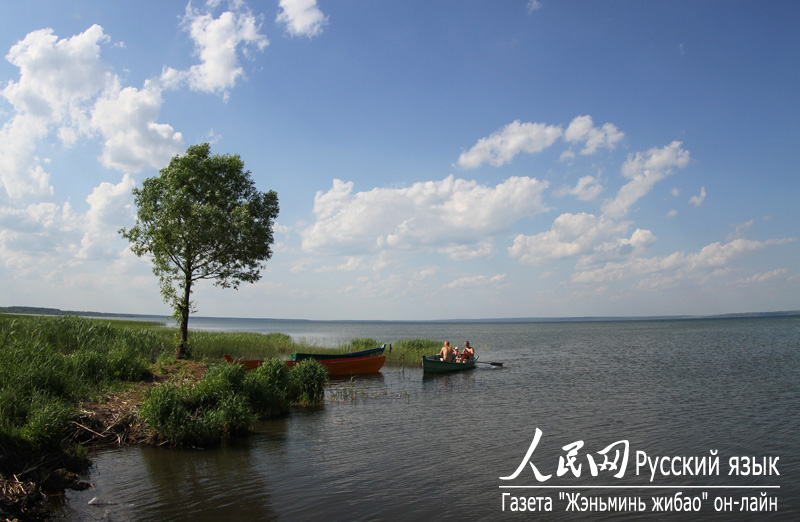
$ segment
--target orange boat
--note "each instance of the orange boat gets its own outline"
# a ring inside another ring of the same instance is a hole
[[[327,368],[330,377],[348,376],[362,374],[378,373],[384,364],[386,358],[385,354],[380,356],[361,357],[355,358],[331,359],[318,360],[318,362]],[[247,370],[251,370],[256,368],[262,364],[264,360],[235,359],[226,353],[223,358],[230,363],[236,362],[240,364]],[[303,361],[283,361],[290,368]]]

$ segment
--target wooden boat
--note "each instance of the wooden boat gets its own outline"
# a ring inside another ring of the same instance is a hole
[[[324,359],[316,361],[325,366],[330,377],[337,377],[364,374],[378,373],[384,364],[386,358],[385,354],[380,356],[358,357],[339,359]],[[229,355],[225,354],[224,359],[230,363],[239,363],[247,370],[252,370],[263,364],[263,360],[234,359]],[[303,361],[283,361],[290,368]]]
[[[314,359],[319,361],[327,359],[339,359],[363,357],[382,356],[387,344],[383,344],[381,347],[360,351],[341,354],[331,353],[323,353],[319,354],[309,353],[292,353],[291,356],[292,360],[297,361],[310,359]]]
[[[443,362],[438,355],[422,356],[423,373],[447,373],[463,371],[475,368],[477,358],[469,360],[465,362]]]

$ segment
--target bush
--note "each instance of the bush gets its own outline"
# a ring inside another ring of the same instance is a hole
[[[143,417],[152,429],[174,445],[190,445],[205,446],[219,443],[222,438],[248,432],[259,418],[287,411],[288,405],[286,392],[288,379],[284,363],[274,359],[266,361],[259,369],[246,374],[240,365],[224,363],[212,366],[202,380],[194,385],[189,384],[181,386],[169,383],[159,386],[148,393],[140,410]]]
[[[244,380],[244,371],[238,364],[217,364],[210,367],[203,379],[192,388],[189,398],[190,404],[194,407],[213,407],[224,397],[235,394],[239,391]]]
[[[328,380],[328,374],[327,369],[316,360],[305,360],[294,365],[289,373],[289,397],[291,401],[304,405],[321,404],[324,399],[324,387]]]
[[[171,383],[166,383],[148,391],[139,413],[152,428],[171,443],[175,445],[180,444],[189,438],[188,433],[191,422],[190,414],[185,400],[185,391],[180,387]]]
[[[282,361],[273,358],[265,360],[263,364],[255,370],[247,373],[243,383],[243,392],[253,409],[262,416],[268,416],[282,413],[288,410],[288,394],[289,378],[286,366]]]

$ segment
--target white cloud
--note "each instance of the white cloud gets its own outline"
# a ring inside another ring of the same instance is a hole
[[[137,172],[145,168],[159,168],[182,149],[182,136],[170,126],[156,121],[163,102],[160,87],[147,80],[141,90],[131,87],[123,88],[119,79],[100,58],[101,44],[110,41],[101,26],[93,25],[81,34],[60,40],[49,28],[32,32],[10,49],[7,59],[20,69],[19,81],[10,83],[1,93],[14,105],[14,116],[0,129],[0,177],[7,194],[12,198],[53,196],[53,192],[46,166],[47,162],[36,155],[37,146],[55,130],[64,147],[73,146],[79,138],[101,136],[104,144],[100,160],[104,166],[126,172]]]
[[[117,254],[119,249],[115,242],[118,237],[118,231],[123,224],[133,220],[134,215],[132,190],[135,186],[135,182],[130,175],[125,174],[120,182],[116,185],[106,182],[100,183],[85,200],[90,205],[85,217],[84,233],[80,249],[75,256],[80,259],[103,257],[112,253]]]
[[[527,6],[528,13],[530,14],[537,10],[541,8],[543,4],[540,0],[529,0]]]
[[[498,274],[491,277],[483,275],[463,277],[453,281],[443,286],[444,289],[462,288],[466,287],[471,288],[492,285],[496,285],[502,283],[506,280],[506,274]]]
[[[742,238],[744,237],[744,232],[751,229],[755,223],[754,218],[748,221],[743,223],[735,223],[730,226],[735,230],[729,234],[726,239],[730,241],[730,240]]]
[[[603,213],[609,217],[617,219],[626,215],[633,204],[652,190],[655,184],[669,175],[674,167],[683,168],[689,163],[689,152],[681,148],[681,142],[676,141],[660,149],[654,148],[643,154],[639,153],[629,156],[622,168],[622,175],[630,181],[619,190],[615,199],[607,201],[603,206]]]
[[[2,93],[14,106],[16,111],[56,122],[66,119],[70,116],[70,109],[81,102],[91,98],[104,85],[108,67],[99,60],[100,44],[108,42],[109,38],[97,24],[80,34],[60,41],[51,29],[43,29],[32,32],[12,47],[5,58],[20,69],[20,78],[18,82],[10,82]]]
[[[703,186],[699,195],[694,196],[690,198],[689,203],[697,207],[701,206],[706,197],[706,190],[705,186]]]
[[[322,31],[323,26],[327,24],[328,19],[317,6],[316,0],[280,0],[279,4],[280,10],[276,20],[279,23],[285,24],[287,32],[293,36],[304,36],[311,37],[319,35]]]
[[[574,118],[565,132],[564,137],[565,141],[573,143],[583,143],[585,144],[581,152],[582,155],[589,155],[595,153],[598,148],[604,147],[613,150],[618,142],[623,138],[624,134],[616,128],[616,126],[610,123],[606,123],[601,127],[595,127],[591,116],[586,115]]]
[[[319,273],[336,272],[346,272],[355,271],[361,269],[364,264],[364,260],[363,256],[353,256],[346,259],[344,263],[337,265],[326,265],[314,270]]]
[[[704,247],[700,252],[689,254],[677,252],[668,256],[648,258],[637,257],[621,262],[610,262],[599,268],[577,272],[573,275],[572,282],[589,283],[607,283],[632,278],[645,277],[641,285],[653,288],[669,286],[679,280],[715,271],[724,275],[726,266],[730,261],[747,253],[763,249],[770,246],[776,246],[795,241],[794,237],[779,240],[755,241],[736,239],[724,244],[717,242]]]
[[[126,172],[136,173],[145,168],[160,168],[166,165],[170,158],[182,150],[182,134],[175,131],[170,125],[155,123],[163,102],[160,88],[148,81],[141,90],[131,87],[122,88],[118,81],[114,81],[97,101],[91,115],[91,128],[99,130],[105,140],[102,153],[99,159],[104,166]]]
[[[736,285],[755,285],[767,282],[781,280],[785,280],[788,273],[788,270],[784,268],[780,268],[767,272],[755,274],[749,277],[738,279],[732,283]]]
[[[488,137],[482,138],[468,151],[461,154],[458,159],[458,166],[469,169],[476,168],[485,163],[498,167],[510,162],[516,155],[522,152],[532,154],[540,152],[549,147],[563,134],[560,127],[548,125],[541,123],[522,123],[517,119]]]
[[[507,231],[520,219],[533,216],[546,210],[541,196],[548,183],[526,177],[512,177],[494,187],[481,185],[474,181],[458,179],[451,175],[440,181],[418,182],[406,188],[376,188],[367,192],[353,193],[353,183],[334,180],[333,187],[327,192],[318,191],[315,197],[314,211],[317,221],[302,232],[303,249],[308,252],[359,254],[390,248],[397,249],[413,249],[423,247],[436,247],[443,248],[460,245],[475,245],[480,250],[485,250],[487,238]]]
[[[183,22],[187,29],[195,45],[195,51],[202,63],[191,66],[188,72],[182,72],[169,68],[165,69],[161,79],[164,85],[173,86],[179,84],[182,79],[186,78],[191,89],[204,92],[221,93],[226,100],[229,90],[235,86],[237,80],[244,75],[244,70],[239,62],[239,51],[247,57],[252,49],[262,51],[269,43],[267,37],[260,33],[262,21],[251,13],[242,2],[231,2],[233,10],[223,12],[217,19],[209,12],[201,12],[188,4]],[[211,2],[208,7],[212,8],[217,5]]]
[[[494,252],[494,243],[490,240],[483,240],[476,244],[450,245],[439,249],[438,252],[445,255],[452,260],[459,261],[490,257]]]
[[[50,175],[43,166],[46,162],[36,156],[36,146],[54,127],[65,146],[71,146],[79,134],[86,131],[86,111],[88,103],[105,85],[110,76],[107,66],[99,59],[100,45],[110,40],[99,25],[93,25],[81,34],[59,40],[51,28],[31,32],[9,50],[6,59],[19,68],[19,80],[9,82],[1,93],[13,106],[13,115],[0,130],[0,180],[10,198],[19,199],[27,196],[38,197],[52,195]]]
[[[575,187],[564,187],[554,192],[556,196],[571,195],[582,201],[590,201],[594,200],[604,191],[604,187],[601,182],[600,176],[596,176],[586,175],[588,176],[581,177]]]
[[[512,246],[508,248],[509,256],[525,264],[539,265],[549,261],[592,254],[613,253],[619,256],[620,250],[640,249],[652,243],[655,239],[651,232],[637,229],[630,239],[622,237],[631,223],[614,221],[603,216],[597,217],[591,214],[583,213],[576,214],[565,213],[555,219],[550,230],[531,236],[520,234],[516,236]]]

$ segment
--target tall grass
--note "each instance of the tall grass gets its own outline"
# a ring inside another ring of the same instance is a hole
[[[66,424],[78,401],[85,399],[96,389],[117,381],[137,381],[151,377],[150,364],[165,347],[156,333],[145,329],[118,328],[108,324],[78,317],[44,317],[12,318],[3,315],[0,319],[0,439],[8,444],[39,449],[60,446],[65,434]]]
[[[298,350],[299,346],[293,342],[291,336],[280,333],[269,333],[265,334],[248,332],[231,332],[189,331],[189,350],[192,357],[200,359],[217,360],[222,359],[223,354],[229,354],[241,358],[265,359],[272,357],[281,357]]]
[[[431,355],[439,353],[443,342],[434,340],[417,338],[419,339],[399,340],[393,343],[391,351],[387,353],[387,365],[411,367],[421,366],[421,360],[423,355]]]

